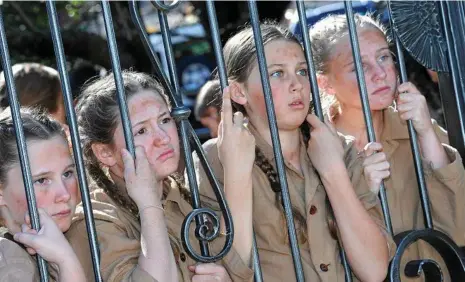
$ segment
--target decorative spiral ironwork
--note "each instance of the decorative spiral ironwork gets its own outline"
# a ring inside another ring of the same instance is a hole
[[[436,1],[390,1],[390,9],[392,22],[395,30],[403,46],[415,60],[427,68],[436,71],[449,71],[447,60],[447,47],[441,26],[441,22],[438,4]]]
[[[181,132],[180,137],[183,142],[190,142],[198,156],[210,182],[218,202],[224,222],[227,235],[223,248],[217,255],[210,255],[205,250],[206,243],[215,239],[219,236],[219,230],[220,222],[218,217],[212,209],[199,207],[195,200],[193,203],[193,211],[188,214],[184,221],[182,226],[181,239],[184,247],[188,255],[197,261],[206,263],[220,260],[229,252],[232,247],[234,234],[234,230],[232,218],[230,211],[219,183],[215,177],[207,159],[201,143],[196,135],[194,130],[187,119],[190,114],[190,109],[183,105],[182,100],[176,95],[177,87],[172,85],[169,81],[167,76],[163,71],[160,62],[146,33],[142,19],[141,19],[137,0],[130,0],[130,11],[132,20],[135,25],[145,49],[149,57],[155,72],[166,91],[173,105],[172,111],[172,115],[180,125]],[[197,224],[195,235],[200,242],[202,254],[197,254],[189,239],[189,229],[193,219]],[[173,3],[168,6],[159,1],[152,1],[156,8],[163,12],[173,9],[178,3]],[[199,199],[199,193],[197,185],[191,185],[191,192],[194,199]],[[207,217],[213,220],[205,222],[201,217]],[[166,36],[167,30],[162,30]],[[187,167],[188,170],[194,167]]]
[[[459,247],[445,234],[439,231],[430,229],[424,229],[422,230],[413,230],[400,233],[394,237],[394,239],[397,245],[397,251],[391,263],[389,277],[391,282],[400,282],[401,280],[400,275],[402,270],[400,266],[402,257],[407,248],[413,243],[420,240],[423,240],[430,244],[442,257],[448,269],[451,276],[451,281],[465,281],[465,263],[462,258],[463,255]],[[443,281],[436,278],[442,279],[442,272],[438,264],[430,259],[422,262],[417,261],[409,262],[405,271],[408,276],[412,275],[412,273],[420,273],[423,271],[426,281]]]
[[[150,2],[159,10],[164,12],[168,12],[172,10],[178,6],[180,2],[179,0],[176,0],[169,4],[168,5],[164,3],[166,1],[160,0],[151,0]]]

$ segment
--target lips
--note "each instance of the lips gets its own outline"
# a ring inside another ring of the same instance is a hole
[[[66,209],[66,210],[61,211],[57,213],[53,214],[53,217],[66,217],[70,215],[71,211],[70,209]]]
[[[174,149],[169,149],[167,150],[166,150],[157,157],[157,160],[164,161],[174,156]]]
[[[303,104],[302,100],[298,99],[300,100],[296,100],[289,104],[290,107],[294,109],[302,109],[304,108],[304,104]]]
[[[390,87],[386,86],[382,87],[381,87],[375,90],[372,94],[373,95],[382,94],[382,93],[387,91],[390,90]]]

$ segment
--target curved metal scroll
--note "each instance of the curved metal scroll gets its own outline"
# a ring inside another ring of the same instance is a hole
[[[181,98],[177,76],[174,66],[174,62],[171,41],[169,34],[169,28],[166,21],[166,16],[165,12],[174,8],[176,4],[166,5],[159,1],[151,1],[157,9],[158,8],[161,30],[169,64],[169,73],[172,84],[169,82],[168,78],[162,69],[161,65],[146,33],[140,14],[138,7],[138,1],[132,0],[129,3],[132,20],[138,32],[145,49],[151,61],[152,65],[162,84],[166,90],[173,105],[172,115],[177,121],[185,159],[186,161],[186,169],[189,182],[192,199],[193,211],[187,215],[182,225],[181,238],[185,249],[188,255],[197,261],[208,263],[217,261],[221,259],[228,253],[232,246],[234,234],[232,217],[223,193],[218,182],[215,177],[209,164],[206,160],[206,156],[201,144],[196,135],[194,130],[187,119],[190,113],[189,109],[183,105]],[[226,236],[224,247],[217,255],[210,255],[206,244],[219,236],[219,221],[212,209],[205,208],[201,208],[200,196],[193,166],[193,162],[190,148],[191,142],[209,179],[222,213],[225,222]],[[201,254],[197,253],[189,240],[189,227],[193,220],[195,220],[197,225],[195,234],[201,245]],[[205,222],[205,216],[211,218],[214,222]]]
[[[395,236],[395,241],[397,244],[397,249],[396,254],[391,263],[389,277],[391,282],[401,282],[400,277],[401,271],[400,266],[402,255],[411,244],[419,240],[423,240],[425,241],[435,248],[444,260],[448,268],[452,281],[465,281],[465,264],[461,257],[462,253],[459,247],[445,234],[439,231],[430,229],[425,229],[421,230],[416,230],[403,232]],[[440,270],[436,263],[435,269],[432,274],[436,274]],[[438,281],[436,280],[429,280],[435,277],[428,276],[426,277],[427,281]],[[429,273],[425,272],[425,276]]]
[[[390,9],[393,26],[402,44],[409,54],[425,67],[437,71],[449,71],[447,60],[447,47],[441,27],[441,23],[438,4],[436,1],[389,1]]]

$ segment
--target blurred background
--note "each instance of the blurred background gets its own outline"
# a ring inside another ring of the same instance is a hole
[[[100,2],[88,1],[56,1],[57,7],[72,89],[75,99],[79,94],[79,90],[86,81],[104,74],[112,68],[108,50]],[[178,74],[184,103],[194,111],[196,99],[201,88],[209,79],[216,65],[212,47],[205,1],[182,1],[168,16]],[[53,44],[50,35],[45,3],[37,1],[5,1],[3,5],[4,20],[12,63],[33,62],[56,68]],[[118,1],[110,1],[122,69],[132,68],[133,70],[152,73],[152,67],[130,17],[128,2]],[[215,1],[221,37],[223,43],[242,26],[250,20],[246,1]],[[279,22],[297,35],[301,35],[297,12],[294,1],[257,1],[259,13],[261,20],[270,19]],[[408,57],[407,61],[411,80],[421,87],[433,111],[433,117],[442,122],[442,112],[436,83],[425,69]],[[166,72],[167,66],[156,8],[148,1],[142,1],[139,6],[146,30]],[[344,13],[344,6],[342,1],[305,1],[307,21],[309,26],[328,14]],[[386,1],[353,1],[355,12],[372,14],[388,25]],[[199,121],[195,116],[191,115],[190,120],[202,141],[210,138],[210,130]]]

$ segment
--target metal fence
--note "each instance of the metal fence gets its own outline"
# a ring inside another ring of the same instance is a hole
[[[185,218],[181,236],[185,250],[195,260],[201,262],[214,262],[225,256],[232,246],[234,233],[231,216],[222,191],[207,161],[200,142],[187,119],[191,112],[182,102],[166,14],[177,5],[178,0],[166,5],[163,1],[151,1],[157,9],[167,58],[169,74],[165,74],[147,36],[138,8],[138,1],[132,0],[130,4],[131,16],[155,71],[167,91],[173,105],[172,115],[177,121],[185,160],[187,176],[192,194],[193,211]],[[408,81],[400,36],[395,35],[407,32],[396,25],[396,15],[401,14],[406,7],[414,8],[419,5],[428,12],[427,16],[434,16],[440,19],[438,28],[443,45],[443,56],[436,58],[443,67],[439,69],[441,95],[451,144],[465,157],[465,101],[465,57],[461,51],[465,50],[465,2],[417,2],[411,1],[399,6],[394,2],[390,3],[392,34],[397,50],[398,65],[402,82]],[[424,272],[427,281],[442,281],[442,275],[438,265],[428,260],[420,260],[409,263],[406,270],[400,268],[400,260],[405,249],[412,243],[421,239],[427,241],[440,253],[447,265],[452,281],[465,281],[465,262],[460,248],[445,234],[434,229],[428,195],[415,130],[410,120],[408,124],[414,163],[425,221],[425,229],[393,234],[386,192],[383,184],[380,190],[380,199],[387,231],[395,238],[398,248],[390,267],[388,280],[399,281],[401,272],[410,273]],[[66,110],[78,175],[96,281],[102,281],[99,266],[99,252],[84,164],[70,86],[66,69],[65,54],[62,43],[54,1],[47,1],[46,4],[58,68],[60,75]],[[297,281],[304,281],[304,277],[294,223],[275,115],[258,18],[258,12],[255,1],[247,1],[253,30],[271,134],[277,170],[281,187],[285,214]],[[19,115],[20,107],[15,89],[3,20],[3,15],[0,7],[0,51],[14,122],[20,159],[31,218],[32,227],[37,230],[39,222],[21,119]],[[192,150],[197,152],[216,194],[226,225],[226,242],[221,252],[215,256],[210,254],[207,243],[218,236],[219,217],[210,209],[201,207],[200,196],[193,167]],[[114,76],[117,87],[125,140],[129,151],[134,155],[134,147],[124,90],[110,8],[108,1],[101,1],[102,9]],[[376,139],[371,119],[370,109],[351,2],[345,1],[350,38],[368,137],[370,142]],[[297,0],[297,7],[311,86],[316,115],[323,121],[323,112],[321,107],[303,1]],[[209,0],[207,6],[211,33],[221,86],[225,88],[228,84],[214,3]],[[189,226],[193,220],[196,224],[201,253],[197,254],[188,238]],[[256,281],[262,281],[258,251],[254,242],[253,261]],[[48,281],[46,261],[38,257],[41,281]],[[342,249],[341,257],[346,273],[346,281],[351,281],[352,277]],[[214,219],[214,233],[205,221],[205,215]]]

